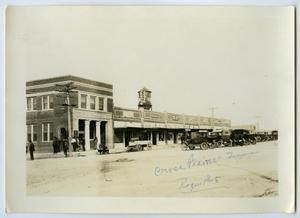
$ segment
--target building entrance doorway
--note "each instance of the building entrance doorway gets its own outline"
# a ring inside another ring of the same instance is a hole
[[[152,134],[152,141],[153,145],[157,145],[157,134],[158,133],[154,132]]]
[[[100,135],[101,137],[100,144],[106,145],[106,123],[107,123],[106,121],[102,121],[100,125]]]
[[[129,131],[125,131],[125,146],[126,148],[129,144],[130,138],[130,132]]]
[[[67,132],[65,128],[61,128],[60,131],[60,139],[63,140],[67,139]]]

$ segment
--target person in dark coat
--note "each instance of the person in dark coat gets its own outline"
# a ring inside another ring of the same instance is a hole
[[[33,160],[34,160],[34,156],[35,146],[31,140],[29,140],[29,145],[30,159]]]
[[[58,139],[56,138],[58,137],[54,137],[53,142],[53,153],[55,153],[59,152],[59,148],[60,144]]]
[[[69,151],[68,141],[66,140],[64,141],[63,142],[63,149],[65,156],[66,157],[67,157],[68,149]]]

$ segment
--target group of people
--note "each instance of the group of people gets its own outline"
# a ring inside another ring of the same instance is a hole
[[[52,146],[53,144],[53,152],[54,154],[62,151],[60,150],[62,149],[66,158],[68,156],[69,148],[69,143],[67,139],[65,139],[59,140],[56,136],[55,138],[54,136]],[[71,140],[71,144],[73,148],[73,151],[79,151],[80,149],[83,151],[85,151],[85,140],[81,137],[77,138],[73,137]],[[34,160],[34,156],[35,146],[31,139],[29,140],[26,146],[26,154],[27,154],[29,150],[30,155],[30,159],[33,160]],[[96,136],[94,139],[94,142],[97,148],[96,149],[101,150],[103,146],[103,144],[101,148],[101,145],[98,145],[98,140]]]
[[[60,152],[60,151],[61,146],[66,157],[69,150],[69,143],[67,139],[63,140],[58,140],[57,137],[54,137],[53,144],[53,149],[54,153]],[[81,148],[83,152],[84,150],[85,152],[85,141],[81,138],[77,138],[73,137],[71,140],[71,144],[73,148],[73,151],[79,151]]]

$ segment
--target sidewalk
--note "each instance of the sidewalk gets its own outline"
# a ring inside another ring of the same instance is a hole
[[[52,153],[48,152],[49,153],[34,153],[34,159],[38,159],[61,158],[65,158],[65,156],[63,152],[56,153]],[[88,151],[80,151],[68,153],[68,157],[82,157],[95,155],[99,155],[97,151],[98,150],[90,150]],[[152,145],[152,149],[150,150],[159,150],[175,148],[180,146],[180,144],[169,144],[165,145]],[[109,154],[115,154],[127,152],[127,148],[125,147],[116,147],[114,148],[109,150]],[[30,160],[30,156],[29,153],[27,153],[26,158],[26,160]],[[145,151],[147,151],[147,148],[145,148]],[[141,152],[145,152],[143,151],[138,151]]]

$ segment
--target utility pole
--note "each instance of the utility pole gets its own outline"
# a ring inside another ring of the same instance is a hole
[[[214,118],[214,113],[217,108],[218,107],[210,107],[209,109],[211,112],[211,118]],[[213,128],[213,124],[211,119],[210,123],[210,127],[211,125]]]
[[[261,117],[262,116],[255,115],[254,118],[256,119],[256,123],[255,123],[257,130],[260,130],[260,125],[259,121]]]
[[[71,104],[70,102],[70,98],[72,98],[71,94],[73,93],[77,93],[78,92],[72,90],[77,88],[74,85],[73,87],[73,82],[68,82],[70,83],[60,84],[59,84],[54,85],[58,88],[55,90],[63,94],[56,97],[60,97],[64,98],[64,103],[61,105],[67,108],[68,124],[68,139],[69,153],[71,150],[71,140],[72,136],[71,123],[71,111],[74,106],[76,106],[75,104]]]

